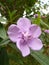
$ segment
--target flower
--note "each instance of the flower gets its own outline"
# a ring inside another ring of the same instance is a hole
[[[8,35],[11,41],[15,42],[17,47],[21,52],[23,56],[24,57],[30,54],[30,48],[33,50],[40,50],[43,46],[42,42],[39,38],[40,34],[41,36],[41,31],[40,27],[35,24],[31,24],[31,21],[27,18],[21,18],[17,21],[17,25],[15,24],[10,25],[8,29]]]
[[[49,34],[49,30],[44,30],[44,32]]]
[[[34,14],[34,17],[37,18],[38,18],[38,14]]]

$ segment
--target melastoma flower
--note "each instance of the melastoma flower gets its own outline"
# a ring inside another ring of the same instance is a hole
[[[40,34],[41,36],[41,31],[40,27],[35,24],[31,24],[31,21],[27,18],[20,18],[17,22],[17,26],[16,24],[12,24],[8,29],[8,35],[11,41],[15,42],[17,47],[21,52],[23,56],[24,57],[30,54],[30,48],[33,50],[40,50],[43,46],[43,45],[40,39],[39,38]]]
[[[44,32],[49,34],[49,30],[44,30]]]

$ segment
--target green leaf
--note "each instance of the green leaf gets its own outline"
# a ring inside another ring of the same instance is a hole
[[[45,27],[49,28],[49,25],[44,22],[41,20],[40,24],[41,22],[41,25],[47,26]]]
[[[6,32],[4,27],[0,22],[0,38],[4,38],[3,39],[7,38]]]
[[[49,65],[49,58],[45,55],[40,52],[31,51],[31,55],[42,65]]]
[[[7,44],[11,41],[7,39],[4,39],[6,40],[2,40],[0,43],[0,46],[2,46]]]
[[[8,13],[11,21],[13,17],[16,13],[16,10],[15,10],[11,12],[10,11],[8,8]]]
[[[9,59],[7,53],[6,48],[1,48],[0,51],[0,65],[9,65]]]

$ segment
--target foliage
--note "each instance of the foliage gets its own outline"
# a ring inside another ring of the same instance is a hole
[[[45,33],[44,31],[45,29],[49,29],[49,15],[48,14],[43,16],[46,16],[46,18],[42,18],[39,10],[41,6],[38,8],[37,7],[37,12],[35,12],[36,8],[35,10],[35,3],[39,3],[39,4],[41,3],[37,0],[0,0],[0,14],[1,12],[0,21],[0,65],[49,65],[49,34]],[[28,17],[32,22],[32,23],[36,24],[40,26],[42,30],[42,36],[41,34],[40,38],[42,41],[44,46],[42,50],[40,52],[36,52],[31,50],[31,54],[28,56],[24,58],[22,57],[20,52],[17,48],[15,44],[9,40],[7,33],[7,30],[9,26],[10,25],[14,23],[16,23],[16,22],[19,18],[23,16],[24,11],[26,11],[26,17]],[[33,17],[33,13],[31,16],[30,13],[33,12],[38,14],[38,17],[36,18]],[[5,24],[1,23],[4,22],[5,22]],[[4,19],[5,16],[6,19]]]

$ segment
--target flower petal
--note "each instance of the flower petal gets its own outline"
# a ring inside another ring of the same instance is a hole
[[[35,38],[33,40],[32,38],[29,42],[29,47],[33,50],[40,50],[43,46],[43,45],[40,39],[36,38],[38,39]]]
[[[17,25],[21,30],[22,31],[27,31],[29,28],[31,24],[31,21],[27,18],[21,18],[17,21]]]
[[[49,30],[45,30],[44,32],[49,34]]]
[[[36,38],[40,36],[41,34],[41,28],[35,24],[34,24],[32,25],[31,25],[29,29],[29,33],[34,37],[32,38]]]
[[[9,38],[12,40],[10,41],[16,42],[16,41],[19,35],[20,38],[21,34],[18,32],[20,31],[18,27],[14,24],[10,25],[12,26],[9,26],[8,30],[7,34],[8,32]]]
[[[30,54],[30,50],[28,46],[23,44],[27,44],[26,43],[22,41],[24,40],[19,40],[16,44],[18,49],[21,51],[23,57],[24,57]]]

